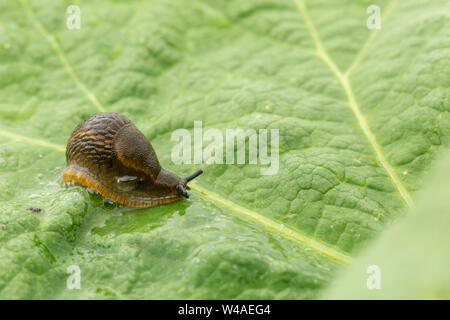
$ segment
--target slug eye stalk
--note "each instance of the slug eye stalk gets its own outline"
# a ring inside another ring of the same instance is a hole
[[[176,187],[176,190],[183,196],[188,199],[189,197],[189,196],[186,190],[182,184],[178,184]]]
[[[183,179],[186,183],[194,179],[203,173],[203,171],[201,170],[199,170],[197,171],[191,175]]]

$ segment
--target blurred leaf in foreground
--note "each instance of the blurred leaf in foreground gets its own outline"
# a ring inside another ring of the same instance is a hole
[[[380,239],[359,258],[333,285],[324,297],[334,299],[450,299],[450,154],[448,154],[435,169],[434,176],[426,189],[420,193],[417,208],[411,211],[409,215],[400,220],[382,235]],[[366,272],[367,268],[372,265],[379,266],[381,273],[381,290],[369,290],[366,283],[369,276]]]

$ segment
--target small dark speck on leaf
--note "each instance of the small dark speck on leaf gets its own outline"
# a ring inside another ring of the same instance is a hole
[[[36,212],[41,212],[41,209],[36,207],[30,207],[26,209],[29,211]]]

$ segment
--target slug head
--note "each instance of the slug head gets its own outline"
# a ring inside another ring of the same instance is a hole
[[[132,181],[125,183],[118,182],[119,188],[122,189],[128,198],[133,198],[140,203],[152,203],[163,204],[172,202],[183,197],[188,198],[187,190],[189,190],[187,183],[202,173],[202,171],[198,171],[194,174],[184,179],[162,168],[160,165],[155,152],[149,141],[145,137],[134,125],[129,125],[122,127],[116,136],[115,143],[115,152],[117,159],[115,166],[116,172],[120,172],[120,177],[137,177]]]
[[[187,191],[191,189],[186,184],[204,172],[199,170],[193,174],[183,179],[180,178],[176,175],[166,170],[162,169],[159,174],[155,183],[166,188],[170,189],[170,193],[174,193],[182,197],[189,198]]]

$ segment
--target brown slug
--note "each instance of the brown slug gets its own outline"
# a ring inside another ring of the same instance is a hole
[[[97,191],[105,198],[127,206],[144,207],[171,203],[183,197],[189,198],[186,190],[190,189],[186,184],[201,174],[201,170],[183,179],[161,167],[156,154],[151,144],[129,119],[122,115],[110,112],[105,112],[92,115],[77,126],[68,139],[66,150],[66,157],[67,167],[63,174],[63,180],[67,182],[75,182]]]

